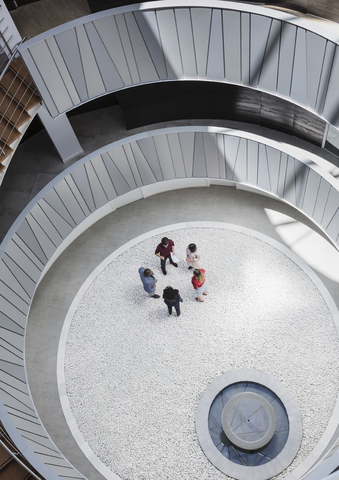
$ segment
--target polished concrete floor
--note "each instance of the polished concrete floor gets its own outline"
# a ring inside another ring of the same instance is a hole
[[[162,128],[179,125],[206,125],[232,128],[246,131],[295,146],[320,156],[329,162],[329,171],[335,178],[339,178],[339,159],[327,152],[296,137],[292,137],[283,133],[256,125],[224,120],[197,120],[193,121],[185,120],[147,126],[127,131],[124,122],[123,116],[119,106],[109,106],[104,108],[71,117],[70,121],[83,149],[83,153],[66,163],[62,162],[51,140],[45,130],[40,132],[19,145],[10,164],[0,188],[0,243],[10,227],[19,214],[35,195],[55,177],[73,163],[97,149],[117,140],[149,129]]]
[[[93,151],[127,134],[119,107],[108,107],[85,114],[72,117],[71,122],[78,137],[84,152],[66,164],[62,162],[45,129],[19,145],[10,164],[0,188],[0,243],[18,215],[34,196],[55,177],[73,163]]]
[[[70,21],[91,14],[90,9],[86,0],[39,0],[39,1],[20,6],[17,10],[12,11],[11,15],[18,30],[22,37],[29,39],[52,28],[56,27]]]

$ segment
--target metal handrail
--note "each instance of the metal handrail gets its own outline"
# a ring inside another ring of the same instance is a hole
[[[21,72],[25,68],[23,63],[17,71],[13,71],[14,77],[10,84],[4,92],[4,97],[0,104],[1,105],[6,95],[10,98],[9,103],[4,112],[0,112],[0,122],[6,120],[1,132],[0,137],[4,143],[4,147],[0,147],[0,156],[6,156],[5,151],[5,147],[9,144],[7,140],[10,138],[25,111],[27,106],[34,95],[38,94],[37,90],[28,72]],[[8,66],[13,62],[18,54],[17,46],[24,42],[25,38],[15,46],[16,49],[7,63]],[[14,92],[11,93],[10,90],[18,78],[20,83]],[[15,108],[10,116],[6,115],[9,109],[15,103]],[[0,77],[0,83],[8,69],[7,65]],[[15,121],[13,116],[17,113],[18,109],[21,110],[18,117]],[[24,86],[24,91],[17,96],[19,89]],[[23,101],[24,97],[29,92],[31,92],[27,100]],[[10,126],[10,131],[6,133],[6,137],[3,136],[6,131]]]
[[[7,68],[16,55],[19,55],[18,49],[18,45],[19,46],[26,41],[27,37],[23,37],[21,41],[14,45],[13,51],[9,58],[8,56],[7,59],[7,61],[3,62],[0,66],[0,70],[1,72],[0,77],[0,81],[5,73]],[[5,64],[5,66],[2,71],[1,69],[4,64]],[[0,22],[1,24],[1,20]]]
[[[23,455],[21,454],[15,446],[11,439],[4,428],[1,422],[0,423],[0,445],[12,456],[14,460],[18,463],[33,477],[37,480],[44,480],[44,478],[34,471],[33,471],[24,463],[22,459],[24,459]],[[6,439],[6,443],[2,441],[2,437]],[[8,444],[9,444],[11,448],[9,448]]]
[[[22,85],[26,82],[22,82],[17,89],[4,113],[0,113],[0,122],[5,119],[6,123],[3,127],[2,131],[0,134],[0,138],[6,145],[7,141],[2,135],[10,125],[11,127],[10,132],[6,134],[8,140],[10,138],[13,132],[16,128],[17,123],[18,124],[21,117],[25,110],[25,108],[21,103],[22,100],[27,92],[31,90],[32,93],[27,101],[27,105],[32,97],[33,97],[34,93],[30,88],[30,84],[26,83],[26,87],[20,98],[16,97],[15,95],[18,91],[21,85]],[[7,118],[6,114],[10,106],[15,101],[16,106],[11,116]],[[18,118],[14,122],[12,119],[20,104],[21,104],[22,108]],[[4,148],[0,147],[0,151],[3,156],[4,153]],[[18,78],[17,74],[14,79]],[[14,83],[12,81],[11,85]]]
[[[10,47],[8,42],[9,42],[13,38],[13,34],[8,40],[8,41],[5,38],[4,34],[8,28],[8,25],[5,30],[2,33],[0,30],[0,37],[3,41],[4,42],[4,46],[8,49],[9,55],[12,55],[13,53],[12,49]]]
[[[6,123],[2,130],[2,133],[6,131],[7,127],[11,126],[11,130],[8,134],[8,140],[11,136],[11,135],[16,128],[15,124],[13,125],[14,122],[11,122],[12,116],[8,118],[6,116]],[[5,144],[4,148],[0,147],[0,154],[4,155],[4,151],[6,144],[7,146],[7,141],[1,136],[2,134],[0,133],[0,137]],[[17,124],[25,110],[24,107],[15,123]],[[22,99],[25,94],[30,88],[28,85],[27,87],[23,94],[21,98]],[[34,91],[33,90],[28,100],[28,102],[33,97],[34,93]],[[5,118],[5,114],[2,114],[1,119],[0,117],[0,122]]]
[[[24,103],[28,104],[34,94],[36,91],[35,87],[27,102],[22,102],[23,99],[28,90],[31,89],[31,85],[33,84],[32,79],[29,83],[26,81],[26,77],[30,77],[27,71],[22,77],[20,74],[20,72],[23,67],[23,64],[17,72],[15,76],[9,87],[6,91],[5,94],[9,91],[14,82],[18,77],[21,78],[21,82],[14,94],[9,94],[11,95],[11,99],[9,104],[5,111],[0,118],[0,122],[5,117],[11,119],[13,115],[11,117],[7,117],[6,114],[8,110],[10,105],[14,102],[17,104],[13,113],[14,113],[21,104],[22,108],[26,108]],[[20,98],[16,96],[19,90],[22,85],[26,85],[25,91],[23,93]],[[19,120],[23,112],[23,111],[22,111],[18,118]],[[0,104],[2,104],[2,100]]]
[[[9,44],[13,37],[13,33],[8,39],[6,39],[5,34],[9,27],[8,28],[8,24],[3,30],[0,30],[0,40],[1,38],[3,44],[2,49],[2,50],[6,56],[7,57],[5,61],[0,64],[0,70],[1,72],[5,70],[8,63],[11,61],[17,50],[17,47],[26,40],[26,37],[19,42],[17,43],[12,47],[11,48]],[[5,18],[6,17],[2,17],[0,21],[0,25],[1,25]],[[6,51],[7,48],[7,53]]]

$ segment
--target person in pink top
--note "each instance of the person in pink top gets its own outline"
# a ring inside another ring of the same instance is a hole
[[[186,250],[186,262],[189,264],[188,269],[194,269],[192,268],[201,269],[201,258],[200,254],[197,249],[197,247],[194,243],[190,243],[192,244],[189,244]]]
[[[207,281],[205,277],[205,270],[203,269],[194,269],[193,274],[194,274],[191,281],[194,289],[195,289],[196,300],[200,302],[204,302],[204,300],[203,295],[207,295],[208,285]]]
[[[174,242],[166,237],[162,238],[161,242],[157,247],[155,253],[155,255],[159,257],[161,261],[161,268],[164,275],[167,275],[166,266],[166,261],[168,258],[170,262],[174,267],[178,267],[178,264],[172,261],[171,254],[172,252],[174,256]]]

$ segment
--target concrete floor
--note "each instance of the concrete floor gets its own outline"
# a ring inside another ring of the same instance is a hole
[[[39,0],[39,1],[25,5],[20,6],[17,10],[12,11],[11,15],[18,30],[21,36],[29,39],[52,28],[73,20],[91,14],[90,9],[86,0]]]
[[[277,141],[287,143],[318,155],[328,161],[330,166],[329,171],[335,178],[339,178],[339,159],[322,149],[300,139],[258,125],[246,124],[238,122],[222,121],[215,120],[175,121],[143,127],[127,131],[124,122],[123,116],[119,106],[107,106],[109,107],[78,115],[69,119],[83,149],[83,153],[66,163],[62,162],[50,138],[45,130],[40,132],[19,145],[10,164],[0,188],[0,243],[19,214],[35,195],[55,177],[69,166],[90,153],[110,143],[122,138],[151,129],[185,125],[206,125],[230,128],[242,130],[266,137]]]
[[[18,215],[34,196],[56,176],[76,161],[93,151],[128,134],[125,127],[119,107],[108,107],[85,114],[72,117],[71,122],[78,137],[84,152],[67,163],[62,162],[50,138],[45,130],[40,132],[19,145],[10,164],[0,188],[0,243]]]

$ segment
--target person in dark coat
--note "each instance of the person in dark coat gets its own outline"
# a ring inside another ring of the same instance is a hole
[[[164,301],[168,308],[169,315],[173,314],[172,313],[172,308],[174,307],[178,316],[180,316],[181,312],[180,307],[180,302],[184,302],[180,295],[178,290],[170,286],[167,286],[163,291],[163,297]]]

